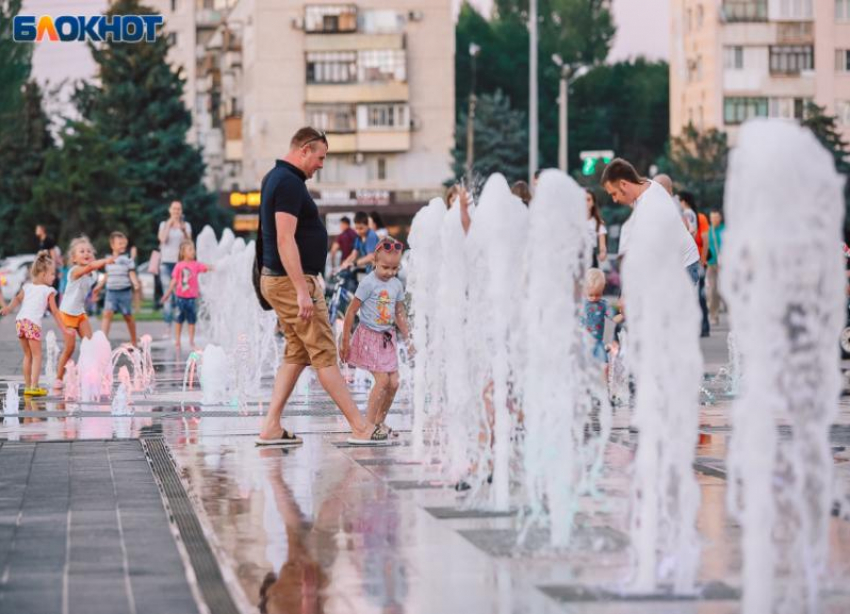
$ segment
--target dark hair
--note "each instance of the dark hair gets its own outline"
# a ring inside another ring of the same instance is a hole
[[[608,183],[613,183],[622,180],[639,185],[645,182],[645,179],[640,176],[632,164],[621,158],[615,158],[604,169],[600,182],[603,186]]]
[[[678,194],[680,200],[689,206],[692,210],[697,211],[696,202],[694,194],[688,191],[679,191]]]
[[[126,235],[123,233],[119,231],[115,231],[110,234],[109,239],[110,243],[115,239],[122,238],[127,239]]]
[[[368,225],[369,217],[367,213],[362,211],[355,212],[354,221],[355,224],[359,224]]]
[[[541,174],[543,169],[537,169],[534,173],[534,179],[539,179],[540,175]]]
[[[599,207],[597,195],[590,189],[586,189],[586,193],[591,197],[592,202],[591,211],[590,210],[591,217],[595,219],[597,223],[597,232],[601,226],[605,225]]]
[[[520,198],[527,207],[532,197],[528,184],[524,181],[520,180],[514,183],[511,187],[511,193]]]
[[[314,142],[322,142],[328,147],[328,142],[325,133],[311,127],[301,127],[293,136],[290,143],[291,149],[298,149]]]
[[[340,219],[340,223],[344,223],[350,225],[351,225],[351,221],[349,217],[348,216],[344,216]]]
[[[377,228],[380,229],[387,228],[380,214],[375,211],[369,212],[369,216],[374,223]]]

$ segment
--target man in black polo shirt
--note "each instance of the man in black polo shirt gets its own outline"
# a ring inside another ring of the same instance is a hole
[[[272,396],[262,430],[256,441],[257,445],[296,445],[303,442],[300,438],[282,428],[280,422],[283,409],[306,365],[314,368],[322,385],[343,413],[353,431],[348,443],[364,445],[378,445],[387,443],[387,433],[364,419],[349,392],[338,366],[336,346],[323,294],[317,278],[324,269],[327,256],[328,235],[315,204],[304,182],[323,166],[329,145],[324,134],[312,128],[299,129],[291,140],[289,153],[264,177],[261,188],[260,228],[263,249],[261,285],[263,296],[276,311],[286,339],[284,362],[276,374]]]

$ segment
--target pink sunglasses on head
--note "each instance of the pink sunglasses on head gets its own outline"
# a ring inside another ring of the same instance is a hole
[[[403,251],[403,245],[401,242],[389,240],[383,240],[376,247],[375,251],[385,251],[389,252],[396,251]]]

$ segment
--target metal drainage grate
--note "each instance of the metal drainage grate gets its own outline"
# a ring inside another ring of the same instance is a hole
[[[166,446],[161,437],[143,436],[141,440],[151,464],[152,469],[165,495],[173,520],[176,525],[192,566],[199,588],[210,614],[240,614],[224,582],[219,566],[177,473]]]

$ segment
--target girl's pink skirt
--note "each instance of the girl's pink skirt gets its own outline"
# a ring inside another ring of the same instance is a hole
[[[391,373],[398,371],[398,362],[396,344],[396,331],[392,330],[384,333],[372,330],[361,324],[355,331],[351,343],[348,363],[353,366],[373,372]]]

